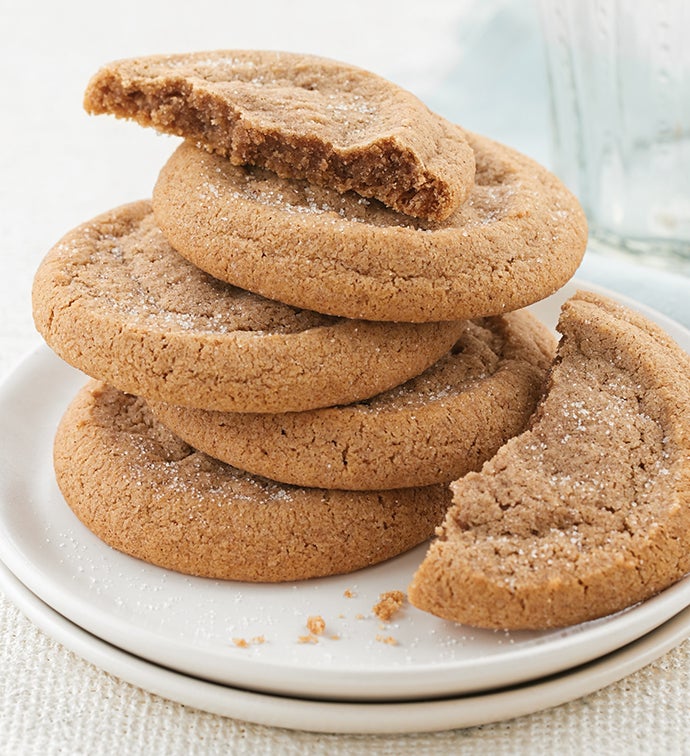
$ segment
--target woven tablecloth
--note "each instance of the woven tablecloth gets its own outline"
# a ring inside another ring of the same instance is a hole
[[[137,54],[232,47],[280,48],[325,54],[370,68],[411,88],[442,113],[546,161],[546,117],[538,35],[533,14],[524,3],[440,1],[375,3],[351,0],[340,5],[321,1],[232,3],[207,0],[158,2],[122,0],[110,7],[78,0],[56,3],[0,1],[0,80],[3,104],[0,125],[0,247],[3,256],[0,286],[0,370],[3,374],[40,341],[32,327],[29,295],[32,275],[43,254],[68,229],[110,207],[149,195],[157,173],[177,142],[110,118],[89,119],[81,110],[81,96],[88,77],[105,61]],[[38,629],[0,595],[0,754],[275,754],[528,753],[690,753],[690,642],[686,642],[652,665],[586,698],[512,721],[443,733],[389,736],[327,735],[276,729],[212,715],[176,704],[124,683],[77,657]],[[690,279],[588,254],[580,275],[646,302],[690,326]]]

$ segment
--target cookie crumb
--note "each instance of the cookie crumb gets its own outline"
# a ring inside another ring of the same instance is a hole
[[[354,598],[357,594],[352,590],[348,588],[343,592],[344,597],[349,598]]]
[[[303,644],[318,644],[318,637],[312,633],[311,634],[298,636],[298,643]]]
[[[261,635],[253,637],[249,642],[247,639],[239,637],[232,639],[235,646],[239,648],[247,648],[251,645],[260,645],[266,642],[265,636]]]
[[[363,620],[365,617],[365,615],[361,613],[359,613],[355,615],[355,619],[359,620]]]
[[[324,632],[326,627],[326,623],[324,619],[319,615],[309,616],[306,623],[306,627],[310,632],[310,634],[317,635],[322,635]]]
[[[379,597],[378,603],[372,608],[375,615],[385,622],[388,622],[402,606],[406,599],[405,593],[399,590],[395,590],[382,593]]]
[[[398,645],[398,641],[392,636],[385,636],[378,633],[375,637],[376,641],[389,645],[394,645],[392,646]]]

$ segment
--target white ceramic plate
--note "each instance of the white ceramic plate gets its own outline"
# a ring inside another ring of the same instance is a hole
[[[568,669],[613,651],[650,631],[690,604],[690,579],[685,579],[649,601],[611,617],[565,629],[542,632],[499,632],[475,630],[438,619],[408,606],[390,625],[382,626],[371,610],[382,591],[405,589],[424,554],[424,546],[384,564],[350,575],[291,584],[257,585],[193,578],[154,567],[112,550],[81,525],[64,502],[54,482],[51,453],[54,430],[62,412],[85,379],[43,348],[28,357],[0,387],[0,558],[29,589],[59,613],[96,636],[132,654],[189,675],[242,688],[299,697],[357,701],[406,700],[459,695],[517,684]],[[572,283],[535,309],[552,326],[562,301],[578,287],[596,288],[585,283]],[[321,615],[327,622],[327,632],[315,644],[299,642],[309,615]],[[661,315],[652,314],[686,349],[690,347],[690,334]],[[248,647],[238,647],[233,639],[246,639]]]
[[[593,662],[543,681],[497,692],[431,701],[386,703],[327,702],[274,696],[211,683],[166,669],[129,654],[93,636],[67,620],[42,602],[24,586],[0,562],[0,588],[26,616],[50,636],[91,663],[125,681],[179,703],[205,711],[270,726],[334,733],[410,733],[476,726],[525,715],[579,698],[617,681],[648,664],[677,645],[690,634],[690,609],[685,610],[653,631],[627,646]]]

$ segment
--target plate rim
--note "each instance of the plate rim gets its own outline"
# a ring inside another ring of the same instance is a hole
[[[40,630],[85,661],[125,682],[157,696],[219,716],[243,720],[266,726],[321,733],[371,735],[435,732],[490,724],[532,714],[582,698],[614,683],[652,663],[690,636],[690,606],[653,630],[610,654],[554,676],[498,691],[433,700],[380,702],[354,702],[324,701],[256,692],[195,678],[158,665],[129,653],[93,635],[57,612],[29,590],[4,564],[0,561],[0,590]]]

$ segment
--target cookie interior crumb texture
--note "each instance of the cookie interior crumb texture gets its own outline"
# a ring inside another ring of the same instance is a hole
[[[433,113],[412,94],[368,71],[329,59],[293,53],[260,51],[215,51],[183,55],[155,56],[117,61],[104,67],[92,78],[85,94],[85,108],[92,113],[109,113],[186,138],[228,158],[235,165],[249,164],[264,167],[283,177],[301,178],[343,192],[353,189],[363,196],[374,197],[408,215],[441,220],[449,216],[468,196],[474,177],[474,156],[461,128]]]
[[[402,607],[406,600],[406,596],[404,592],[399,590],[392,590],[381,594],[378,601],[372,610],[375,615],[384,622],[389,622],[393,617]]]
[[[530,430],[508,442],[479,473],[471,473],[453,484],[454,503],[407,592],[413,605],[453,621],[489,628],[545,628],[573,624],[610,614],[650,597],[681,578],[690,568],[690,358],[659,328],[640,315],[604,297],[581,292],[564,304],[558,328],[563,335],[547,392]]]

